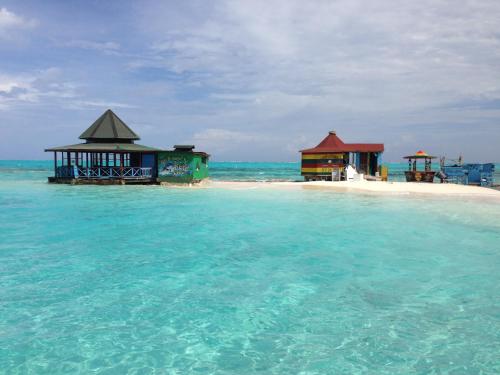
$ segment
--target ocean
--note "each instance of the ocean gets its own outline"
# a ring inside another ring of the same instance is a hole
[[[214,180],[243,181],[302,181],[304,180],[300,173],[300,162],[210,162],[210,178]],[[53,173],[53,160],[31,161],[16,161],[0,160],[0,171],[3,179],[44,179]],[[405,177],[404,173],[408,168],[407,163],[385,163],[388,167],[390,181],[405,181]],[[495,164],[495,171],[494,177],[497,184],[500,183],[500,164]],[[433,163],[434,170],[439,167],[438,163]]]
[[[500,272],[500,203],[496,200],[342,193],[328,191],[260,189],[229,190],[225,189],[168,188],[156,186],[77,186],[46,184],[52,165],[50,161],[0,161],[0,374],[57,374],[80,373],[115,374],[500,374]],[[300,180],[297,163],[215,163],[210,163],[212,179],[253,180]],[[393,179],[401,179],[405,164],[390,166]]]

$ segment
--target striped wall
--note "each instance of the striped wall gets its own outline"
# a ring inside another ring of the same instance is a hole
[[[343,170],[344,166],[344,153],[326,153],[324,154],[303,154],[302,157],[301,174],[310,176],[317,175],[331,175],[333,170]]]

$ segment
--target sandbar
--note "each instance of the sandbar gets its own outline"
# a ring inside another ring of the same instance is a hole
[[[387,182],[375,181],[321,181],[299,182],[287,181],[281,182],[241,181],[230,181],[208,180],[201,184],[200,187],[213,188],[237,189],[319,189],[336,191],[341,192],[358,192],[388,194],[407,194],[453,196],[476,197],[495,197],[500,199],[500,191],[493,189],[484,187],[452,184],[430,183]]]

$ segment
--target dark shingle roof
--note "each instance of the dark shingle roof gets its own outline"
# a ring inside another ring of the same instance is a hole
[[[48,151],[81,152],[156,152],[161,150],[156,148],[130,143],[82,143],[80,144],[71,145],[56,147],[49,148],[44,151]]]
[[[106,139],[113,140],[138,140],[141,138],[123,122],[112,110],[108,109],[104,114],[99,117],[89,128],[80,135],[79,139],[92,140]]]

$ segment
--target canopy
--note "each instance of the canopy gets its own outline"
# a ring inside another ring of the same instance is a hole
[[[384,144],[358,143],[345,143],[337,136],[335,131],[330,131],[329,133],[316,147],[308,149],[301,150],[302,153],[310,154],[319,153],[332,153],[339,152],[337,153],[352,152],[384,152]]]
[[[415,155],[404,156],[405,159],[433,159],[437,158],[435,156],[431,156],[424,151],[420,150],[416,152]]]
[[[94,141],[104,140],[102,141],[110,140],[118,142],[123,141],[129,142],[134,140],[138,140],[141,138],[123,122],[112,110],[108,109],[85,131],[80,135],[79,139],[84,139],[91,142]]]

